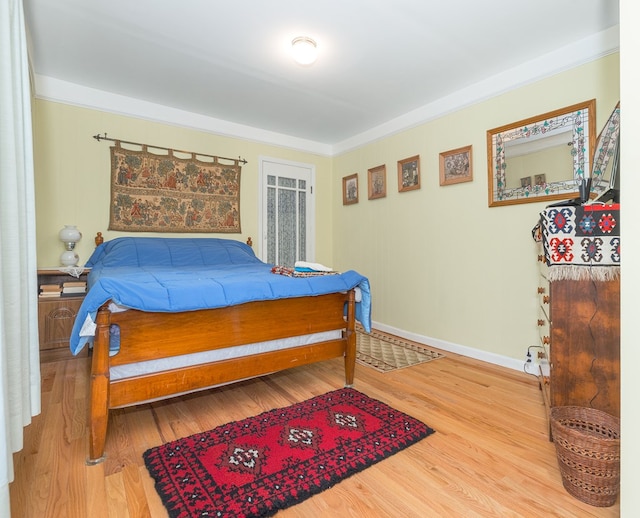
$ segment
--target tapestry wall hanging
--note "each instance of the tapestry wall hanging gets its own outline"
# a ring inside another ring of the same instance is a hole
[[[134,150],[122,147],[123,141],[114,140],[115,145],[111,147],[111,202],[109,230],[137,232],[190,233],[240,233],[240,180],[242,159],[236,160],[166,149],[166,154],[151,153],[146,145],[140,144],[142,150]],[[185,154],[187,158],[182,158],[176,153]]]

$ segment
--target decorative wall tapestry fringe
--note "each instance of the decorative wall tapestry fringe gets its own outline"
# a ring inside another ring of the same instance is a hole
[[[240,183],[241,163],[247,163],[242,159],[233,159],[146,145],[133,142],[109,139],[105,136],[95,135],[96,140],[110,140],[116,143],[111,148],[111,201],[109,230],[134,232],[193,233],[240,233]],[[140,150],[125,149],[122,144],[140,146]],[[149,148],[167,151],[162,154],[151,152]],[[227,164],[220,161],[232,161]],[[176,155],[185,154],[184,158]]]

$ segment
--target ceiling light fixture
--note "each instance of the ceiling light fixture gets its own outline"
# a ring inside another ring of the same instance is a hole
[[[304,36],[293,38],[292,43],[292,47],[293,57],[296,62],[302,65],[310,65],[314,63],[317,57],[317,43],[312,38]]]

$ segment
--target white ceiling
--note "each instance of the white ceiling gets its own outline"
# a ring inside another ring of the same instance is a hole
[[[617,0],[438,0],[182,0],[176,3],[165,0],[23,0],[31,46],[37,96],[122,112],[129,111],[153,118],[190,118],[196,125],[223,133],[262,134],[266,140],[291,139],[301,146],[330,153],[419,122],[433,116],[617,50],[619,13]],[[293,62],[288,52],[291,40],[298,35],[309,35],[318,41],[319,57],[314,66],[302,67]]]

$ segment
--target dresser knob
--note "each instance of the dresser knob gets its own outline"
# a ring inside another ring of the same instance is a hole
[[[537,324],[540,328],[541,327],[545,325],[545,320],[539,319],[537,320]]]
[[[538,261],[541,262],[545,262],[545,256],[543,255],[538,255]]]
[[[543,300],[544,305],[545,304],[549,304],[550,300],[550,297],[547,295],[545,295],[542,300]]]
[[[545,293],[546,289],[543,287],[538,287],[537,290],[538,294],[541,294]]]
[[[549,336],[544,336],[542,339],[542,343],[546,345],[548,345],[552,342],[551,341]]]

